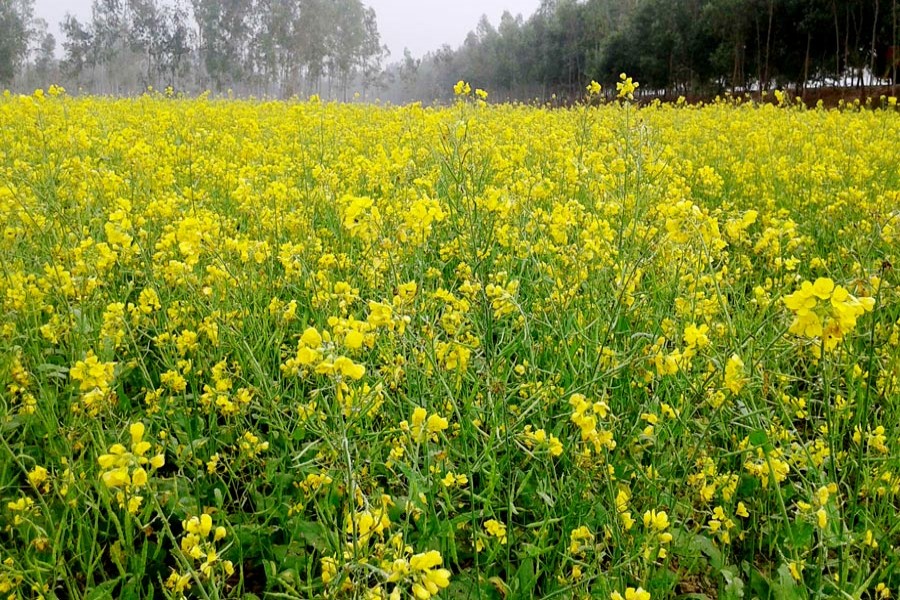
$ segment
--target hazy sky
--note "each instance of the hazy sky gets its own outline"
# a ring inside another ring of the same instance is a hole
[[[468,32],[474,29],[481,15],[486,14],[493,25],[497,25],[504,10],[508,10],[514,15],[521,13],[525,17],[530,16],[538,6],[541,0],[363,0],[364,4],[372,6],[377,13],[379,30],[383,41],[391,51],[390,61],[402,59],[403,48],[408,47],[414,56],[419,56],[446,43],[454,47],[460,45]],[[90,16],[91,0],[35,0],[36,14],[49,22],[51,31],[57,36],[58,52],[62,50],[58,33],[58,24],[68,11],[82,19]]]

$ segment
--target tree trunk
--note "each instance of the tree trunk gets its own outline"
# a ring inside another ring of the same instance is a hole
[[[804,102],[806,101],[806,91],[809,78],[810,50],[812,34],[808,31],[807,39],[807,43],[804,64],[804,69],[802,87],[801,97]]]
[[[877,28],[880,5],[880,0],[875,0],[872,30],[870,57],[870,77],[872,77],[874,85],[875,71],[876,49],[876,42]]]
[[[771,37],[774,14],[774,0],[769,0],[769,15],[766,40],[765,63],[764,73],[765,89],[768,90],[769,84],[769,73],[770,51]]]
[[[736,91],[737,83],[739,79],[740,69],[740,45],[739,40],[736,39],[735,43],[734,52],[734,60],[732,76],[731,81],[731,91],[733,95]]]
[[[759,20],[758,18],[754,18],[754,22],[756,26],[757,38],[756,48],[757,54],[756,60],[757,72],[757,82],[760,94],[761,94],[763,81],[762,76],[762,63],[761,40],[761,34]]]
[[[836,0],[832,0],[832,4],[834,20],[836,41],[835,52],[835,80],[836,84],[840,84],[841,76],[840,45],[840,40],[839,17],[838,17]]]
[[[897,0],[892,0],[892,43],[891,62],[892,84],[892,95],[896,97],[897,96],[898,74],[898,63],[900,63],[900,57],[897,56],[898,42],[898,27],[897,29],[898,20]]]
[[[850,63],[849,59],[850,55],[850,10],[848,5],[846,10],[845,31],[844,54],[844,63],[845,69],[849,68]]]

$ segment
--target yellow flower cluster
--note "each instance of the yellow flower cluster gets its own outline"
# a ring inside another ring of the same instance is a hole
[[[834,281],[828,278],[818,278],[814,282],[804,281],[800,288],[784,298],[784,305],[793,312],[795,317],[790,327],[791,333],[809,338],[820,338],[826,351],[834,350],[847,334],[853,331],[859,317],[873,309],[876,300],[871,297],[856,298],[840,285],[835,285]]]
[[[558,457],[562,455],[564,448],[559,438],[553,434],[549,434],[543,429],[533,430],[532,425],[527,425],[524,430],[524,442],[529,448],[534,447],[545,449],[549,452],[551,456]]]
[[[302,368],[315,373],[325,375],[354,380],[360,380],[365,373],[365,367],[342,355],[335,356],[331,354],[326,355],[326,346],[332,347],[330,335],[323,336],[319,331],[311,327],[306,329],[300,338],[295,356],[287,360],[282,366],[282,371],[289,375],[297,375]],[[347,347],[351,347],[356,344],[352,342]]]
[[[181,523],[185,534],[181,537],[180,549],[183,555],[196,565],[199,572],[196,576],[198,581],[208,580],[217,576],[230,577],[235,571],[232,561],[220,559],[216,544],[225,539],[227,535],[226,527],[221,526],[213,527],[212,517],[205,513],[198,517],[194,516]],[[180,573],[174,570],[166,581],[166,587],[180,595],[192,587],[195,576],[192,572]]]
[[[428,600],[437,595],[439,591],[448,587],[451,574],[449,570],[440,567],[444,561],[439,552],[433,550],[423,553],[415,554],[407,560],[403,559],[397,559],[390,564],[390,575],[387,580],[391,583],[405,582],[409,584],[413,596],[418,600]],[[402,597],[400,591],[401,586],[397,585],[388,597],[388,600],[395,600]]]
[[[119,443],[113,444],[107,453],[98,457],[98,463],[103,472],[100,479],[107,488],[116,490],[116,499],[121,507],[127,507],[128,512],[133,514],[138,511],[144,499],[138,492],[147,486],[151,473],[165,465],[165,456],[161,453],[147,457],[153,446],[151,442],[144,440],[145,428],[143,423],[137,422],[129,425],[129,433],[131,440],[130,449]]]
[[[668,515],[665,511],[648,510],[643,515],[643,523],[645,529],[656,534],[656,541],[658,545],[658,550],[655,555],[661,559],[665,559],[668,553],[666,547],[672,540],[673,536],[668,530],[670,526]],[[648,546],[645,550],[644,558],[649,558],[653,550],[652,546]]]
[[[610,596],[610,600],[651,600],[651,594],[641,587],[633,588],[635,587],[627,587],[624,596],[618,592],[613,592]]]
[[[640,84],[632,80],[632,77],[628,77],[625,73],[621,73],[619,79],[621,80],[616,84],[617,90],[617,94],[619,98],[624,98],[632,101],[634,97],[633,95]]]
[[[91,350],[84,360],[77,361],[70,372],[70,377],[78,383],[78,389],[81,395],[79,404],[72,405],[74,410],[83,410],[91,416],[95,416],[110,405],[114,398],[112,387],[114,376],[115,362],[101,362]]]
[[[494,519],[490,519],[484,522],[484,528],[488,535],[497,539],[497,540],[501,545],[505,545],[507,542],[507,526]]]
[[[590,402],[584,394],[577,393],[570,396],[569,403],[572,408],[570,419],[580,430],[580,438],[584,445],[583,450],[585,454],[595,453],[599,454],[604,450],[615,450],[616,442],[611,431],[603,428],[602,423],[611,417],[608,404],[601,400]]]
[[[344,593],[364,591],[364,597],[376,600],[396,600],[412,596],[418,600],[428,600],[449,586],[451,573],[448,569],[441,567],[444,560],[438,551],[433,550],[415,554],[412,547],[404,542],[402,532],[387,536],[392,524],[388,513],[394,502],[386,495],[381,497],[380,506],[376,508],[365,508],[347,516],[345,531],[348,540],[345,549],[340,555],[325,556],[320,559],[321,579],[326,586],[335,586]]]
[[[447,418],[441,416],[437,413],[432,413],[429,415],[427,410],[421,407],[416,407],[413,411],[409,421],[404,420],[399,425],[401,430],[410,433],[413,441],[417,443],[421,443],[427,440],[437,441],[439,433],[446,430],[449,426],[449,422]]]

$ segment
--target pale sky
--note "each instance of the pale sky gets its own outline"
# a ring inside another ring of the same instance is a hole
[[[492,24],[496,27],[504,10],[508,10],[514,15],[521,14],[527,19],[539,6],[540,0],[363,0],[363,3],[375,9],[382,41],[391,51],[389,62],[402,59],[404,47],[408,47],[414,56],[418,57],[447,43],[454,48],[462,44],[468,32],[474,30],[482,14],[486,15]],[[35,15],[44,18],[50,25],[50,30],[57,38],[57,52],[62,52],[58,24],[68,11],[83,20],[90,17],[91,0],[35,0]]]

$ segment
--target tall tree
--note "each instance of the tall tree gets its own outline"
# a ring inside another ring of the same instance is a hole
[[[382,73],[382,62],[387,53],[387,47],[381,43],[380,34],[377,27],[377,17],[375,12],[370,6],[363,10],[363,25],[364,35],[359,52],[359,64],[364,97],[370,88],[379,84],[379,78]]]
[[[96,56],[94,51],[93,34],[88,25],[84,24],[72,15],[68,14],[60,25],[63,37],[64,58],[62,64],[63,69],[70,77],[79,78],[86,69],[93,67],[96,61]]]
[[[46,80],[55,64],[56,39],[49,31],[49,27],[45,20],[41,19],[36,19],[32,39],[33,47],[32,51],[33,57],[33,64],[35,72],[41,79]]]
[[[29,37],[31,24],[33,17],[33,0],[0,0],[0,83],[10,83],[16,75],[27,55],[29,44]]]
[[[249,0],[192,0],[194,15],[200,35],[199,42],[199,50],[203,66],[216,89],[220,90],[240,82],[244,79],[249,45],[251,38],[251,16],[254,12],[253,2]]]

